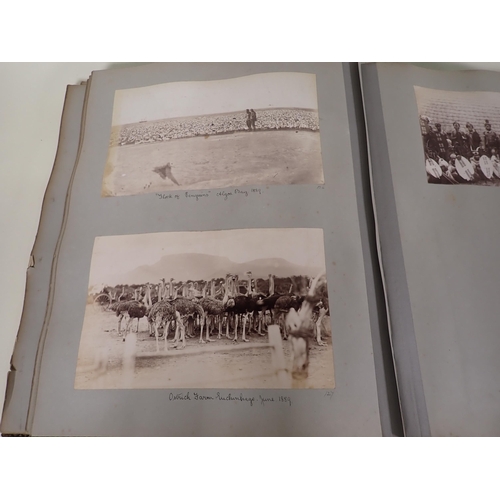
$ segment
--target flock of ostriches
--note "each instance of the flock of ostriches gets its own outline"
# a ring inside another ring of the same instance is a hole
[[[157,352],[159,348],[159,338],[164,337],[167,350],[167,335],[175,324],[174,347],[183,349],[186,344],[186,337],[194,337],[196,325],[200,330],[199,343],[212,342],[210,336],[215,326],[218,330],[217,339],[221,339],[224,326],[226,338],[238,341],[238,325],[241,324],[241,340],[248,342],[246,335],[252,331],[264,337],[268,324],[279,324],[284,340],[288,338],[285,317],[291,309],[299,310],[311,284],[312,280],[304,276],[293,277],[286,280],[291,282],[287,293],[275,293],[275,277],[269,274],[268,291],[267,295],[255,290],[255,281],[249,271],[245,286],[241,286],[238,277],[228,274],[222,283],[218,280],[211,280],[202,284],[192,282],[175,284],[172,278],[168,283],[163,278],[158,285],[147,284],[133,289],[134,299],[129,301],[124,286],[119,298],[115,287],[114,293],[108,288],[103,291],[113,301],[110,308],[118,318],[118,335],[122,336],[121,324],[123,319],[127,319],[123,340],[129,332],[132,320],[137,319],[137,332],[140,319],[145,317],[148,322],[150,336],[155,337]],[[328,298],[326,292],[314,309],[311,328],[316,330],[316,338],[319,345],[325,345],[321,338],[321,326],[323,318],[328,312]],[[230,325],[233,329],[233,337],[230,336]],[[217,282],[221,283],[217,290]]]

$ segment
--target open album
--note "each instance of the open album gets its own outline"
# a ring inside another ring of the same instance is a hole
[[[500,232],[494,218],[498,205],[495,188],[500,179],[500,76],[482,72],[439,72],[401,64],[281,63],[168,63],[93,72],[86,85],[68,87],[56,160],[45,198],[27,281],[24,311],[13,356],[1,426],[3,435],[66,436],[406,436],[499,435],[500,419],[497,308],[496,250]]]

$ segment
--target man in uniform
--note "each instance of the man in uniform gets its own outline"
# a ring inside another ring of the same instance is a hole
[[[436,130],[432,134],[432,141],[434,145],[433,148],[438,156],[448,162],[449,156],[449,150],[447,138],[446,134],[442,131],[440,122],[435,124]]]
[[[251,109],[250,112],[251,118],[251,122],[253,130],[256,130],[256,125],[257,117],[256,113],[254,109]]]
[[[452,136],[451,138],[453,145],[454,150],[456,154],[463,156],[467,158],[471,156],[471,152],[465,132],[464,134],[460,129],[460,124],[456,120],[453,124],[454,129],[452,132]]]
[[[466,122],[466,127],[468,131],[469,141],[472,151],[478,150],[481,146],[481,138],[478,132],[474,129],[473,125],[469,122]]]
[[[251,111],[248,109],[246,109],[247,118],[246,119],[246,124],[249,131],[253,130],[252,129],[252,118]]]
[[[432,146],[433,139],[433,135],[432,129],[429,118],[427,116],[421,115],[420,118],[420,123],[422,139],[423,143],[424,151],[426,157],[433,156],[432,154],[433,144]]]
[[[491,129],[491,125],[488,120],[485,120],[484,144],[485,153],[487,156],[491,156],[491,149],[498,149],[499,145],[499,140],[497,134]]]

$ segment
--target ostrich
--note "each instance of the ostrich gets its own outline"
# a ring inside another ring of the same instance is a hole
[[[246,323],[249,312],[253,313],[254,308],[257,306],[258,298],[254,299],[248,295],[236,295],[235,293],[238,282],[237,276],[233,276],[228,284],[233,283],[231,288],[234,295],[231,299],[232,303],[230,304],[228,298],[226,308],[228,313],[234,315],[235,322],[234,331],[234,336],[233,341],[237,342],[238,326],[239,316],[242,315],[242,339],[245,343],[250,341],[246,337]],[[227,325],[226,335],[229,339],[228,333],[229,321]],[[248,286],[247,293],[250,291]]]
[[[258,303],[263,319],[265,319],[267,311],[269,311],[271,315],[271,320],[273,320],[273,312],[276,302],[282,295],[275,293],[274,275],[269,274],[269,289],[268,296],[261,299]],[[261,330],[261,326],[259,324],[259,334]]]
[[[137,319],[137,327],[136,332],[139,332],[139,320],[147,315],[148,309],[144,304],[139,301],[130,301],[130,305],[126,311],[126,314],[128,314],[128,318],[125,329],[125,335],[122,341],[125,341],[125,338],[128,333],[131,323],[133,319]]]
[[[145,287],[145,294],[143,300],[144,305],[146,305],[146,307],[151,308],[153,304],[152,305],[151,292],[151,284],[148,282]]]
[[[209,327],[210,319],[214,320],[218,319],[219,330],[217,339],[221,339],[222,317],[226,310],[226,306],[228,303],[228,289],[226,288],[223,299],[219,300],[212,296],[206,296],[201,299],[199,303],[205,312],[206,332],[206,341],[212,341],[209,337]],[[203,340],[203,329],[201,329],[199,343],[206,343]],[[211,290],[214,290],[215,286],[215,281],[211,279]],[[207,283],[204,290],[208,289],[208,283]]]
[[[197,300],[205,296],[206,294],[206,284],[205,286],[201,292],[195,287],[195,283],[194,282],[190,282],[187,287],[187,297],[193,299],[193,300]]]
[[[292,309],[298,311],[302,302],[305,298],[294,295],[286,294],[281,296],[276,300],[273,310],[274,320],[275,324],[277,323],[281,328],[283,332],[283,339],[287,341],[288,335],[286,324],[285,322],[286,314]]]
[[[160,301],[166,298],[166,287],[165,278],[162,278],[158,286],[158,301]]]
[[[247,305],[247,319],[249,322],[249,326],[248,331],[250,334],[252,327],[255,332],[255,326],[253,323],[257,317],[259,320],[259,329],[258,331],[259,335],[262,335],[261,330],[262,306],[262,301],[265,297],[264,294],[258,292],[254,289],[255,281],[252,276],[252,272],[246,272],[247,280],[247,294],[248,298]]]
[[[156,350],[159,351],[159,328],[163,327],[164,331],[165,346],[165,350],[168,350],[167,343],[168,328],[171,321],[176,321],[178,328],[180,323],[180,317],[174,305],[171,301],[163,300],[154,304],[149,311],[148,316],[148,320],[150,327],[150,329],[154,334],[156,342]]]
[[[174,292],[172,300],[180,304],[180,298],[184,299],[190,303],[197,302],[197,300],[192,298],[191,291],[191,282],[179,282],[177,286],[174,288]],[[189,338],[194,337],[194,314],[187,314],[187,332],[183,331],[185,335]],[[178,342],[178,330],[176,330],[176,334],[174,342]],[[183,304],[187,304],[184,301]],[[189,306],[183,306],[185,308]]]
[[[316,305],[313,310],[312,319],[315,325],[316,333],[316,339],[319,346],[323,346],[327,345],[321,340],[321,327],[323,318],[329,313],[328,291],[326,284],[320,286],[318,293],[320,294],[321,300]],[[295,293],[299,295],[299,301],[298,306],[300,306],[307,295],[312,286],[313,280],[312,278],[308,278],[304,276],[292,276],[292,281]],[[299,307],[292,306],[296,311]]]
[[[119,319],[118,320],[118,335],[121,336],[121,323],[125,315],[130,316],[127,322],[126,335],[128,331],[128,327],[133,318],[138,318],[137,328],[137,332],[139,327],[139,320],[146,315],[147,311],[147,307],[139,301],[132,300],[130,301],[126,301],[118,302],[115,307],[116,315]]]
[[[212,280],[210,287],[210,296],[211,296],[220,300],[222,300],[224,296],[226,291],[226,286],[225,281],[223,278],[218,289],[216,289],[218,279],[216,280]]]
[[[200,304],[193,301],[187,298],[183,297],[178,297],[171,302],[179,314],[179,325],[181,333],[181,339],[183,343],[182,348],[186,347],[185,346],[185,331],[184,320],[190,317],[195,317],[193,316],[198,315],[200,319],[200,324],[201,330],[203,330],[205,317],[205,313],[203,309]],[[178,335],[179,329],[177,329],[176,334],[174,340],[175,346],[179,340]]]
[[[169,179],[175,184],[180,187],[180,185],[173,175],[172,172],[172,166],[169,161],[166,165],[153,168],[153,172],[157,173],[163,179]]]
[[[206,341],[209,342],[213,341],[209,337],[209,326],[210,320],[215,321],[217,318],[219,326],[218,340],[221,338],[221,322],[222,316],[226,309],[223,301],[218,300],[212,297],[204,297],[200,299],[199,304],[205,312]],[[203,328],[201,328],[200,333],[200,338],[199,343],[206,343],[203,339]]]
[[[226,274],[224,285],[224,296],[222,300],[225,310],[227,314],[226,327],[226,338],[230,340],[229,330],[229,326],[231,318],[235,316],[233,310],[235,304],[234,297],[234,284],[232,281],[233,277],[229,274]]]
[[[280,325],[283,332],[283,337],[286,341],[288,334],[285,319],[287,313],[292,309],[298,310],[302,303],[307,292],[310,281],[306,276],[292,276],[291,279],[292,282],[288,291],[289,292],[278,296],[271,311],[274,323]]]
[[[308,377],[309,357],[309,338],[314,335],[312,319],[314,309],[320,302],[327,303],[326,275],[324,272],[316,276],[312,283],[308,293],[304,299],[298,312],[292,309],[288,314],[286,320],[287,326],[290,332],[292,349],[292,376],[297,381],[303,380]]]

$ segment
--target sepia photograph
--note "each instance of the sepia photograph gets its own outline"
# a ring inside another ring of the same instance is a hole
[[[102,196],[124,196],[175,190],[195,190],[257,185],[324,184],[320,139],[316,78],[314,74],[284,72],[259,74],[225,80],[176,82],[138,88],[119,90],[115,92],[110,140],[102,187]]]
[[[76,370],[75,389],[163,388],[182,389],[222,389],[335,388],[333,354],[324,247],[323,230],[314,228],[273,228],[103,236],[95,239],[91,263],[88,292]]]
[[[446,91],[418,87],[414,87],[418,108],[422,140],[425,157],[425,167],[428,182],[434,184],[470,184],[484,186],[500,186],[500,93],[473,91],[468,92]]]

